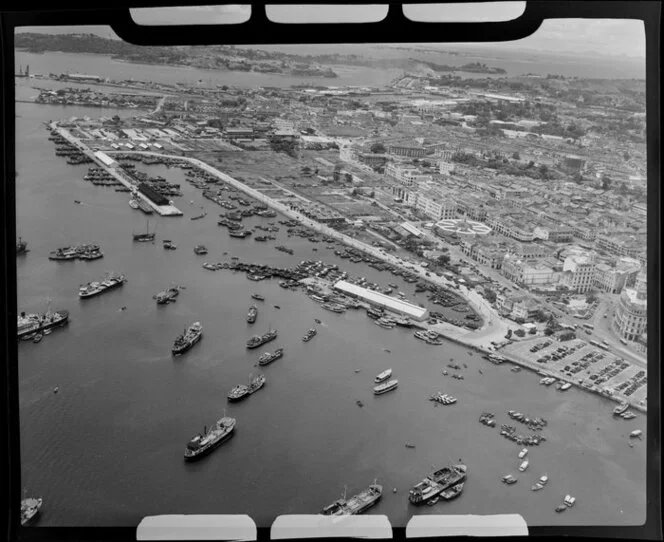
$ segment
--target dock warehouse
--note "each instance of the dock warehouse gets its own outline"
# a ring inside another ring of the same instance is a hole
[[[332,288],[352,297],[358,298],[371,304],[372,305],[379,306],[385,309],[417,321],[424,321],[428,316],[428,310],[424,308],[389,296],[381,293],[358,286],[345,281],[338,281]]]
[[[108,167],[115,167],[118,165],[117,162],[106,154],[100,151],[96,151],[95,153],[94,151],[94,156],[104,165]]]

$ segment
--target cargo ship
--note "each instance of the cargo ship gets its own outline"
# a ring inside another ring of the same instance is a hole
[[[233,434],[236,423],[236,419],[224,416],[216,422],[216,423],[208,432],[206,427],[203,433],[195,436],[188,443],[185,449],[184,456],[185,460],[192,460],[197,459],[208,453],[230,438]]]
[[[467,469],[466,465],[460,464],[446,466],[434,472],[426,477],[409,491],[409,501],[414,504],[421,504],[437,496],[444,491],[464,481],[466,477]]]
[[[368,488],[349,499],[343,498],[336,501],[322,510],[320,514],[328,516],[340,516],[361,514],[376,504],[381,499],[383,488],[377,484],[371,484]]]
[[[69,314],[68,310],[61,310],[53,312],[49,309],[46,313],[27,314],[23,311],[18,318],[17,327],[18,338],[29,336],[56,327],[64,325],[68,322]]]
[[[118,275],[111,275],[105,280],[100,282],[98,281],[91,282],[79,288],[79,297],[84,299],[99,295],[107,291],[123,285],[126,281],[125,275],[123,273]]]
[[[254,393],[263,387],[266,381],[265,375],[259,375],[251,380],[250,386],[243,385],[239,385],[234,387],[228,395],[228,400],[232,402],[240,401],[245,398]]]
[[[259,365],[263,366],[267,365],[280,358],[283,357],[284,349],[280,348],[271,353],[268,352],[264,353],[260,356],[258,361]]]
[[[262,336],[254,335],[247,341],[246,346],[251,349],[256,348],[276,338],[278,333],[277,330],[270,330]]]
[[[184,353],[199,341],[202,336],[202,327],[199,322],[195,322],[180,335],[176,339],[172,348],[173,355],[178,355]]]

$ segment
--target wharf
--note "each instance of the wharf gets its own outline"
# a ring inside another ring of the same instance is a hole
[[[102,168],[132,192],[133,196],[143,201],[161,216],[181,216],[184,214],[173,205],[158,205],[138,191],[137,186],[131,182],[120,172],[117,169],[110,167],[99,159],[96,154],[79,140],[73,136],[65,129],[58,126],[56,122],[49,124],[54,130],[69,142],[94,161],[98,166]]]

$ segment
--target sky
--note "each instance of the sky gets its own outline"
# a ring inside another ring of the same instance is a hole
[[[642,21],[623,19],[549,19],[532,36],[513,42],[502,42],[494,46],[506,51],[547,52],[563,54],[589,54],[599,56],[607,56],[645,58],[645,34]],[[250,15],[250,5],[233,5],[168,8],[150,8],[132,11],[132,17],[140,24],[202,24],[239,23],[247,20]],[[508,20],[518,17],[524,10],[524,2],[487,2],[481,3],[446,5],[414,4],[405,6],[407,17],[414,19],[425,19],[441,21],[460,20]],[[387,10],[387,5],[367,5],[341,6],[281,5],[268,6],[268,16],[279,22],[308,22],[329,20],[334,22],[371,21],[382,20]],[[116,37],[110,29],[103,27],[62,27],[58,29],[33,28],[29,30],[52,33],[79,32],[90,32],[106,37]],[[493,46],[488,44],[426,44],[447,49],[486,49]]]

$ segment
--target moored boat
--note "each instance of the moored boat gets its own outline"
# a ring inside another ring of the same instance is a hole
[[[409,501],[413,504],[422,504],[436,497],[442,492],[464,481],[466,477],[467,471],[466,465],[460,464],[455,465],[449,465],[437,470],[426,477],[409,491]]]
[[[123,285],[126,281],[125,274],[111,274],[108,278],[102,281],[93,281],[79,288],[79,297],[83,299],[93,297],[107,291]]]
[[[628,402],[622,402],[620,405],[616,406],[613,410],[613,414],[618,416],[623,414],[629,407],[630,406]]]
[[[516,483],[518,479],[511,474],[507,474],[509,475],[504,476],[501,481],[506,484],[510,485]]]
[[[263,301],[266,299],[261,295],[257,293],[253,293],[251,296],[253,299]]]
[[[376,504],[382,496],[383,487],[377,484],[372,484],[365,490],[354,496],[349,499],[343,498],[336,501],[322,510],[320,514],[328,516],[336,516],[355,515],[360,514]]]
[[[66,310],[51,311],[50,309],[43,313],[27,314],[23,312],[19,315],[17,323],[17,332],[18,338],[25,338],[40,333],[55,327],[64,325],[68,322],[69,312]]]
[[[529,462],[528,460],[524,460],[519,467],[519,471],[523,472],[524,471],[528,468]]]
[[[548,475],[544,474],[546,475],[541,476],[537,483],[532,486],[531,489],[533,491],[537,491],[543,489],[546,484],[547,484],[548,480]]]
[[[194,248],[194,253],[198,255],[204,255],[208,253],[208,249],[203,245],[196,245]]]
[[[451,500],[459,496],[463,489],[465,482],[460,483],[455,485],[446,490],[442,491],[439,496],[444,500]]]

